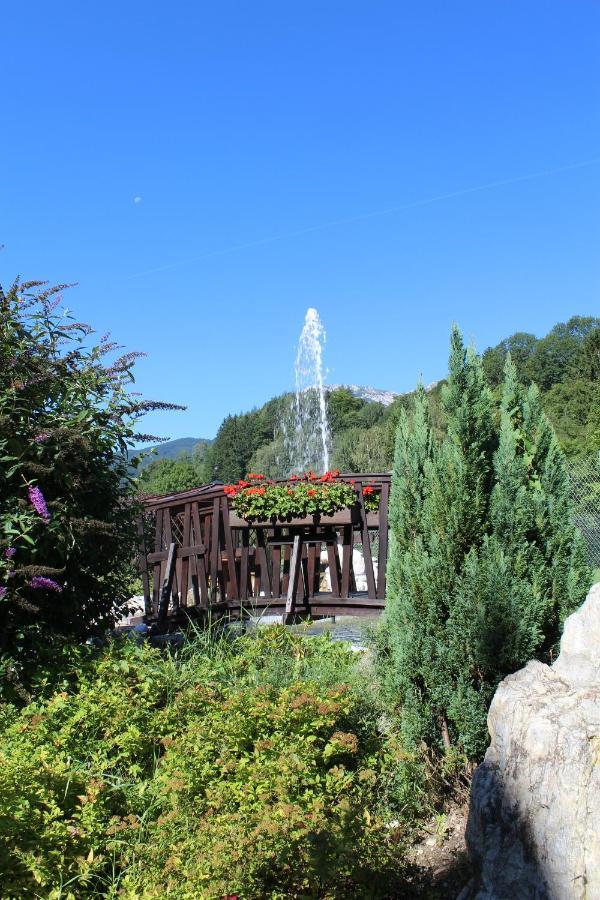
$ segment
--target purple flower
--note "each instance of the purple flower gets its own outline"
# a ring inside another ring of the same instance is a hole
[[[38,486],[30,486],[28,488],[28,494],[30,502],[40,517],[47,523],[50,521],[50,514],[43,494],[41,490]]]
[[[5,551],[5,557],[9,559],[15,556],[16,552],[16,548],[12,547],[8,547]]]
[[[7,588],[3,586],[0,586],[0,600],[3,599],[7,592]]]
[[[44,442],[48,440],[51,435],[51,433],[46,431],[47,432],[41,432],[34,437],[34,441],[39,444]]]
[[[49,590],[61,593],[64,588],[52,579],[42,576],[35,576],[30,580],[29,585],[30,588],[35,589]]]

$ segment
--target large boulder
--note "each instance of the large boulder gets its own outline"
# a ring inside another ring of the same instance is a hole
[[[592,900],[600,897],[600,583],[591,590],[582,608],[566,620],[559,657],[551,667],[533,660],[525,668],[505,679],[498,687],[489,711],[488,721],[491,743],[482,765],[474,773],[466,838],[476,874],[474,881],[462,896],[484,900]]]

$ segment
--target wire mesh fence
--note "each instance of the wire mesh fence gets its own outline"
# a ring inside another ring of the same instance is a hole
[[[581,531],[588,549],[588,563],[596,568],[600,568],[600,451],[590,456],[579,457],[568,460],[568,468],[570,480],[575,522]]]

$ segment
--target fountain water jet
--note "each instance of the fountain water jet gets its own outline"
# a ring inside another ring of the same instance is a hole
[[[328,419],[323,367],[323,347],[327,338],[316,308],[309,308],[306,313],[304,324],[299,340],[295,364],[295,393],[289,418],[283,425],[284,448],[288,473],[301,472],[311,469],[316,472],[323,472],[329,469],[331,445],[331,433]]]

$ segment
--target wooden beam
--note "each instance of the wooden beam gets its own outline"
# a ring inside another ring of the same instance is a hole
[[[372,556],[370,541],[367,524],[367,516],[364,504],[364,500],[362,488],[362,483],[357,483],[357,494],[359,503],[362,526],[362,539],[363,555],[367,580],[368,592],[369,598],[377,599]]]
[[[300,570],[301,554],[302,547],[300,534],[296,534],[294,538],[291,555],[290,572],[286,602],[285,612],[283,618],[283,623],[287,624],[291,621],[295,611],[296,599]]]
[[[165,622],[167,617],[169,604],[169,599],[172,589],[175,571],[177,556],[177,545],[173,542],[169,545],[169,550],[163,582],[161,587],[160,598],[158,613],[158,620],[161,625]]]
[[[384,483],[381,489],[379,513],[379,547],[378,564],[377,597],[381,600],[385,600],[386,592],[386,572],[388,552],[388,536],[389,520],[388,511],[390,487],[389,483]]]

